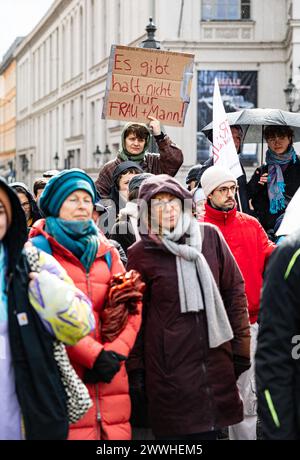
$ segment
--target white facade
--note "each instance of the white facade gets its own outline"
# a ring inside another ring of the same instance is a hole
[[[145,37],[145,28],[151,15],[158,29],[156,37],[164,50],[188,52],[195,54],[195,73],[191,101],[184,128],[166,127],[167,134],[184,150],[185,164],[182,173],[196,161],[197,105],[197,70],[254,70],[258,72],[258,106],[286,108],[283,89],[291,75],[295,84],[300,85],[300,2],[295,0],[249,0],[251,11],[250,20],[220,21],[202,21],[202,0],[56,0],[46,15],[18,49],[15,55],[17,62],[17,169],[18,179],[30,182],[45,170],[56,168],[54,157],[58,152],[59,159],[58,168],[77,166],[96,176],[97,164],[93,153],[98,145],[103,153],[107,144],[114,156],[120,140],[121,122],[100,119],[105,89],[108,58],[112,44],[137,46]],[[109,155],[102,155],[100,163],[109,159]],[[29,168],[24,168],[25,155],[29,162]]]

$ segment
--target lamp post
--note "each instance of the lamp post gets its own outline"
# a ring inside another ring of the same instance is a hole
[[[15,181],[15,174],[16,176],[15,172],[13,160],[9,161],[8,162],[9,172],[8,179],[8,183],[11,183]]]
[[[139,46],[142,48],[159,49],[161,48],[160,43],[160,42],[155,39],[155,33],[157,29],[157,28],[153,22],[153,20],[151,16],[149,19],[149,23],[146,27],[147,37],[144,41],[143,40]]]
[[[155,39],[155,33],[157,29],[157,28],[153,22],[153,18],[151,16],[149,19],[149,23],[146,27],[145,29],[147,33],[147,38],[143,41],[140,43],[139,47],[143,48],[154,49],[161,49],[160,42]],[[152,133],[150,137],[149,147],[151,152],[156,153],[158,152],[157,147],[157,145],[153,137]]]
[[[99,145],[97,145],[96,148],[95,152],[93,152],[93,155],[96,161],[97,169],[99,166],[99,165],[102,153],[100,149],[99,150]]]
[[[58,169],[59,159],[59,157],[58,152],[56,152],[54,157],[53,158],[55,162],[55,168]]]
[[[298,92],[296,87],[292,80],[292,78],[290,77],[287,84],[286,88],[283,90],[285,94],[286,102],[290,112],[299,112],[300,110],[300,105],[298,106],[297,110],[293,111],[293,108],[296,98]]]
[[[107,143],[105,149],[103,153],[104,153],[105,157],[104,157],[105,159],[104,163],[107,163],[108,162],[110,158],[111,152],[108,145]]]
[[[27,154],[25,154],[21,156],[21,167],[22,171],[26,176],[28,173],[29,165],[29,161],[26,155]]]

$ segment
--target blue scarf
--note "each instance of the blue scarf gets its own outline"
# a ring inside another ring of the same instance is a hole
[[[285,184],[282,170],[281,166],[289,164],[291,162],[295,163],[297,157],[294,149],[291,145],[285,154],[279,155],[275,153],[269,148],[266,153],[266,162],[268,166],[268,193],[270,204],[270,214],[276,214],[282,210],[286,207],[284,192],[285,192]]]
[[[3,243],[3,242],[0,241],[0,322],[4,322],[7,321],[8,314],[7,310],[8,308],[8,304],[6,290],[6,281],[7,261],[5,250]]]
[[[100,243],[98,229],[93,220],[81,221],[69,221],[54,217],[47,217],[45,229],[57,242],[70,251],[78,258],[88,272],[95,259]]]

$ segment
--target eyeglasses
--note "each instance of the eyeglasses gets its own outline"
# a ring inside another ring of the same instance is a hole
[[[270,137],[266,138],[267,142],[276,142],[274,141],[279,140],[281,141],[289,137],[286,135],[277,135]]]
[[[26,202],[21,203],[22,208],[24,208],[30,206],[30,204],[28,201]]]
[[[221,187],[217,189],[214,190],[221,193],[220,194],[224,196],[229,194],[230,191],[234,196],[239,187],[235,185],[234,186],[228,187]]]
[[[154,209],[163,210],[167,208],[167,206],[176,207],[181,205],[181,200],[177,198],[175,198],[171,200],[153,200],[151,203],[151,207],[152,205]]]

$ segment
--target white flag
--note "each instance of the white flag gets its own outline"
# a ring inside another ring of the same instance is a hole
[[[300,207],[300,189],[299,187],[289,203],[285,211],[283,219],[276,233],[277,236],[289,235],[294,232],[300,229],[299,215]]]
[[[230,128],[226,113],[222,101],[217,78],[215,78],[213,101],[213,160],[215,164],[228,168],[236,178],[240,177],[243,173]]]

